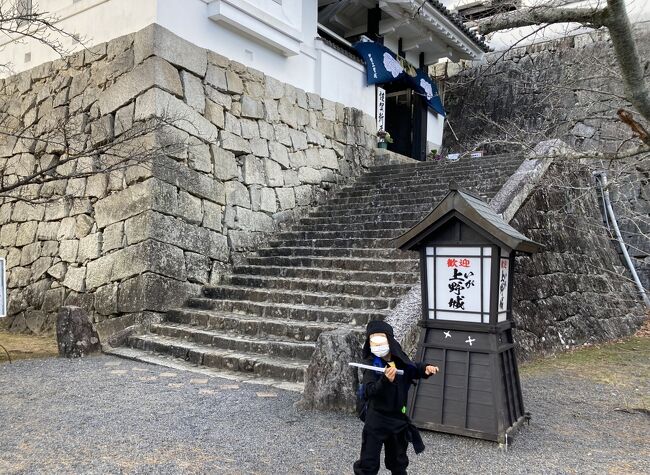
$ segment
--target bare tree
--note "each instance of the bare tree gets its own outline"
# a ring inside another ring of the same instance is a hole
[[[574,8],[563,6],[566,2],[550,1],[530,7],[502,13],[477,21],[476,24],[483,35],[503,30],[534,25],[546,25],[562,23],[577,23],[592,28],[607,28],[612,42],[623,82],[626,98],[646,122],[650,124],[650,90],[644,76],[644,66],[634,39],[631,25],[626,9],[624,0],[606,0],[605,6],[583,7]],[[650,146],[650,137],[644,125],[640,123],[628,111],[622,110],[617,114],[646,145]]]

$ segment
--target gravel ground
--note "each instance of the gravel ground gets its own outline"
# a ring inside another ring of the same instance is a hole
[[[79,360],[49,359],[21,361],[0,365],[0,473],[191,473],[248,474],[349,473],[360,448],[361,423],[353,416],[294,409],[298,394],[182,372],[101,355]],[[617,411],[628,396],[618,388],[566,377],[559,378],[557,372],[528,376],[523,382],[527,409],[533,414],[533,421],[519,432],[506,453],[494,443],[422,431],[427,450],[418,457],[409,448],[411,474],[571,473],[647,473],[650,466],[650,419],[646,414]]]

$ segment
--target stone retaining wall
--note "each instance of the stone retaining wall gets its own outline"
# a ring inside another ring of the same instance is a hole
[[[34,128],[35,141],[3,139],[0,159],[20,178],[60,154],[52,143],[37,140],[47,124],[76,124],[82,142],[80,158],[60,168],[57,181],[24,187],[19,192],[31,202],[5,198],[0,209],[0,245],[7,260],[10,315],[2,324],[16,331],[49,332],[60,305],[78,305],[92,314],[101,336],[110,335],[130,325],[155,320],[170,306],[180,305],[187,296],[198,294],[201,286],[215,281],[245,251],[261,246],[268,235],[321,201],[329,191],[363,172],[372,162],[376,128],[373,117],[305,92],[187,42],[154,24],[143,30],[6,79],[0,85],[16,127]],[[110,158],[95,152],[99,146],[122,141],[147,158],[102,172]],[[157,120],[159,124],[142,137],[132,132]],[[86,166],[91,171],[79,177],[73,173]]]
[[[469,63],[459,72],[454,64],[446,72],[444,63],[435,67],[435,74],[442,78],[451,72],[452,76],[444,80],[446,108],[449,112],[447,118],[454,130],[445,127],[444,145],[453,150],[481,143],[481,148],[497,153],[516,150],[517,144],[532,145],[542,140],[558,138],[577,150],[615,152],[622,146],[633,145],[631,129],[617,118],[616,111],[622,107],[634,111],[624,97],[623,84],[607,29],[514,48],[504,52],[499,51],[488,54],[480,64]],[[650,23],[634,24],[636,45],[642,62],[650,56]]]

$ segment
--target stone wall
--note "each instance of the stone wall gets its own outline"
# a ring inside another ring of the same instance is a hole
[[[518,355],[525,360],[539,354],[550,354],[586,343],[594,343],[627,336],[635,332],[648,315],[626,268],[622,266],[615,247],[603,225],[599,207],[599,196],[594,192],[584,193],[591,179],[591,166],[561,157],[550,163],[536,164],[530,167],[524,161],[521,177],[518,172],[503,187],[508,191],[505,201],[499,193],[490,205],[499,212],[505,212],[507,220],[513,214],[510,224],[530,238],[545,245],[542,251],[531,256],[516,257],[513,299],[513,317],[517,326],[514,332]],[[396,330],[396,334],[409,354],[415,355],[421,315],[421,288],[417,283],[386,319]],[[508,207],[511,200],[521,201],[513,210]],[[566,176],[571,176],[571,186],[567,186]]]
[[[450,150],[460,150],[477,145],[481,149],[500,152],[522,149],[527,153],[537,142],[558,138],[577,152],[615,152],[638,146],[640,142],[632,138],[631,129],[617,118],[616,111],[622,107],[633,110],[629,103],[621,98],[625,94],[607,29],[593,32],[515,48],[505,52],[495,52],[487,55],[483,63],[452,71],[452,76],[446,80],[445,106],[449,111],[448,118],[459,141],[447,127],[444,143]],[[609,170],[613,202],[628,249],[643,284],[650,290],[650,200],[648,196],[648,178],[650,174],[650,161],[647,154],[615,162],[594,160],[590,168]],[[634,24],[635,39],[642,61],[650,57],[650,23]],[[436,73],[443,76],[443,65],[438,65]],[[650,70],[646,67],[646,76],[650,81]]]
[[[602,222],[598,195],[590,186],[592,178],[590,165],[569,159],[557,159],[540,179],[544,186],[538,186],[516,213],[510,223],[533,240],[546,244],[545,250],[530,257],[522,256],[516,259],[513,301],[513,314],[517,324],[516,337],[519,353],[526,358],[534,354],[549,353],[586,343],[595,343],[630,335],[635,332],[647,316],[645,308],[627,270],[618,257],[617,250]],[[571,186],[566,186],[566,176],[572,176]]]
[[[3,133],[0,153],[5,177],[21,178],[70,152],[41,137],[64,122],[66,131],[75,126],[79,157],[56,169],[56,176],[46,183],[33,184],[14,191],[27,201],[5,198],[0,209],[0,245],[7,260],[10,316],[1,323],[15,331],[51,331],[56,312],[61,305],[78,305],[92,314],[102,337],[131,325],[155,320],[170,306],[180,305],[187,296],[198,294],[201,286],[215,281],[237,260],[240,253],[260,246],[271,232],[302,215],[335,188],[363,172],[372,163],[376,126],[371,117],[282,83],[255,70],[184,41],[155,24],[143,30],[7,79],[0,83],[12,129],[32,130],[33,140],[16,140]],[[112,167],[116,159],[110,146],[119,142],[140,157]]]
[[[445,106],[449,112],[447,118],[457,136],[458,142],[449,128],[445,129],[444,146],[452,150],[458,150],[478,144],[480,148],[493,152],[513,151],[519,144],[530,145],[546,139],[559,138],[577,150],[617,151],[622,143],[632,137],[631,130],[617,119],[616,112],[621,106],[631,110],[629,103],[621,98],[625,93],[610,39],[606,28],[589,33],[513,48],[506,52],[489,53],[481,64],[466,64],[467,68],[459,71],[452,65],[445,71],[446,62],[437,66],[434,73],[443,79],[445,91]],[[642,62],[650,56],[650,23],[634,24],[636,43]],[[446,79],[445,75],[457,73]]]

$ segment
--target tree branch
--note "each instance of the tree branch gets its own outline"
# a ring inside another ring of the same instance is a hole
[[[599,28],[607,25],[609,13],[607,9],[579,8],[561,8],[545,6],[520,9],[496,15],[476,21],[475,24],[479,28],[479,32],[484,35],[498,31],[515,28],[543,24],[572,23],[578,23],[595,28]]]

